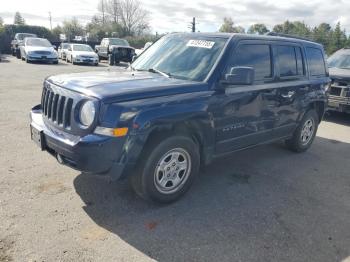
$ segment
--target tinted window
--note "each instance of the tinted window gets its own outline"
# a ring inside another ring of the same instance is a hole
[[[269,45],[258,45],[248,44],[246,45],[240,45],[237,49],[234,55],[231,67],[242,66],[253,67],[255,70],[255,80],[261,80],[272,77],[271,62],[271,54]]]
[[[279,64],[280,74],[281,77],[292,76],[296,76],[297,74],[297,65],[294,47],[290,46],[278,46],[277,48],[279,60]]]
[[[295,76],[304,74],[302,57],[301,50],[299,47],[287,46],[278,46],[277,49],[279,60],[280,77],[284,77]]]
[[[323,55],[321,50],[316,48],[306,48],[306,52],[308,60],[310,73],[313,76],[321,76],[326,74],[326,72],[324,60]]]

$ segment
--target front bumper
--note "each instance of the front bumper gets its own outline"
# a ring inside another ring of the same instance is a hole
[[[350,113],[350,97],[346,97],[329,95],[328,98],[328,110],[333,111],[343,112]]]
[[[32,61],[35,62],[33,61],[44,62],[58,62],[58,57],[42,56],[40,56],[28,55],[27,58],[28,61]]]
[[[75,63],[88,64],[95,64],[99,62],[98,59],[99,58],[87,58],[89,59],[81,58],[73,58],[73,60]]]
[[[46,151],[56,158],[60,163],[88,174],[109,175],[114,180],[121,178],[123,173],[132,168],[134,166],[124,160],[123,156],[123,150],[126,138],[117,138],[99,135],[91,134],[84,137],[79,137],[71,135],[47,126],[45,124],[42,117],[42,112],[40,106],[36,106],[30,111],[31,127],[42,133],[42,150]],[[124,161],[118,161],[123,158]]]

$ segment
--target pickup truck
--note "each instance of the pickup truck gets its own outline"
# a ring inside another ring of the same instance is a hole
[[[22,33],[16,33],[14,38],[11,42],[11,51],[12,55],[18,57],[16,58],[21,59],[21,57],[20,46],[23,45],[25,37],[37,37],[37,35],[36,34]]]
[[[51,76],[44,80],[41,103],[31,109],[31,139],[43,150],[57,158],[58,162],[87,174],[109,175],[112,180],[129,178],[136,193],[146,199],[166,203],[179,199],[190,187],[202,166],[209,164],[214,159],[236,151],[275,141],[284,140],[288,148],[296,152],[306,151],[312,144],[326,107],[326,90],[329,86],[330,80],[323,47],[317,43],[289,37],[215,33],[167,34],[147,49],[126,69],[114,71],[79,73]]]
[[[95,46],[95,51],[98,55],[100,59],[106,59],[109,61],[109,65],[116,65],[120,63],[118,62],[131,62],[135,53],[135,49],[129,45],[129,44],[125,39],[115,38],[103,38],[100,45]]]

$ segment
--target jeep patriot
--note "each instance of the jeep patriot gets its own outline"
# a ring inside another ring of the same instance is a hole
[[[166,35],[156,42],[139,56],[128,68],[121,72],[111,71],[67,74],[48,77],[43,84],[41,103],[31,110],[31,138],[44,150],[54,156],[60,163],[87,174],[109,175],[113,180],[128,178],[137,194],[148,200],[165,203],[177,200],[187,191],[198,174],[200,165],[206,165],[216,158],[236,151],[279,140],[284,140],[288,148],[296,152],[303,152],[311,146],[327,105],[326,91],[330,83],[323,47],[317,43],[290,37],[216,33],[182,33]]]

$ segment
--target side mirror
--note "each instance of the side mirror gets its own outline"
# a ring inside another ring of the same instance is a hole
[[[53,47],[57,52],[57,46],[55,45],[53,45]]]
[[[255,76],[255,72],[254,68],[250,67],[233,67],[230,69],[230,73],[225,75],[225,80],[224,78],[223,84],[234,85],[253,85]]]

